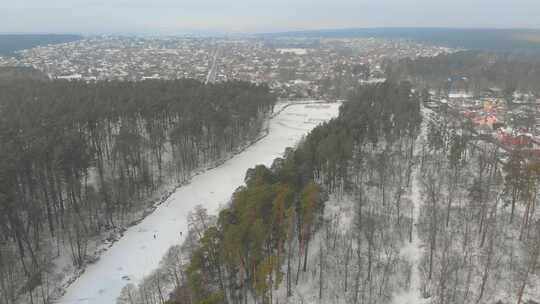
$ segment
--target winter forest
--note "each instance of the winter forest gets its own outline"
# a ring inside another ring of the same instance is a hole
[[[323,303],[350,304],[476,304],[537,303],[540,298],[540,224],[537,205],[540,165],[517,151],[502,162],[500,148],[472,129],[470,122],[457,118],[444,108],[429,108],[430,88],[445,90],[447,74],[466,73],[470,76],[472,89],[497,84],[513,92],[517,86],[533,90],[533,84],[521,80],[536,77],[535,65],[527,66],[515,58],[496,59],[485,54],[459,53],[432,58],[388,63],[388,80],[354,87],[340,106],[338,116],[313,128],[295,147],[290,147],[269,166],[257,165],[245,172],[245,184],[237,188],[217,213],[201,204],[187,215],[189,231],[179,232],[183,242],[170,248],[155,270],[138,284],[127,282],[116,302],[120,304],[234,304]],[[188,184],[196,173],[216,167],[265,135],[277,101],[268,86],[234,81],[212,84],[187,80],[148,80],[137,82],[98,82],[23,80],[0,86],[0,304],[27,302],[49,304],[62,292],[52,282],[62,281],[54,263],[60,256],[69,256],[69,264],[80,273],[99,258],[99,243],[111,244],[120,239],[127,228],[141,222],[172,194],[176,187]],[[505,70],[509,67],[513,72],[499,79],[486,78],[490,70]],[[494,59],[496,63],[478,68],[468,62]]]
[[[96,242],[111,241],[121,236],[123,228],[137,222],[154,208],[153,199],[166,195],[174,186],[186,182],[195,171],[216,165],[259,136],[263,132],[265,120],[272,110],[275,100],[266,87],[241,82],[207,85],[195,80],[91,83],[60,81],[26,81],[6,83],[0,87],[0,223],[0,303],[17,303],[21,295],[28,297],[32,303],[48,303],[57,274],[53,260],[59,256],[69,256],[76,269],[91,261]]]
[[[535,303],[539,296],[537,288],[540,247],[540,226],[536,217],[536,189],[539,175],[537,165],[527,163],[518,155],[504,166],[497,157],[496,147],[477,141],[465,126],[422,106],[423,97],[406,82],[380,84],[355,90],[340,110],[339,117],[314,129],[296,148],[288,150],[283,158],[276,159],[271,167],[258,166],[246,173],[246,185],[235,192],[228,207],[213,217],[201,206],[189,214],[190,230],[185,244],[171,248],[158,269],[138,286],[132,284],[125,286],[118,303],[454,303]]]

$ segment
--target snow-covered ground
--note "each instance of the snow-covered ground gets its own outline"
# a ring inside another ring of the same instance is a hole
[[[338,115],[339,103],[320,105],[315,106],[307,104],[290,105],[270,120],[268,135],[258,142],[218,167],[195,176],[189,184],[180,188],[163,204],[139,224],[128,229],[122,238],[103,254],[98,262],[88,267],[78,280],[68,287],[67,292],[58,302],[62,304],[81,303],[112,304],[120,294],[122,288],[129,283],[137,284],[153,270],[157,268],[162,257],[170,247],[183,242],[182,232],[187,232],[187,214],[198,205],[202,205],[212,213],[216,213],[220,207],[227,203],[235,189],[243,184],[246,170],[258,164],[270,165],[276,157],[280,157],[286,148],[293,146],[319,122],[328,120]]]
[[[449,96],[450,99],[465,98],[472,98],[473,96],[472,94],[465,92],[453,92],[455,93],[450,93]]]
[[[282,49],[277,49],[278,52],[282,54],[289,54],[300,55],[304,55],[308,53],[308,50],[303,48],[280,48]]]
[[[417,230],[417,225],[422,204],[421,186],[419,181],[420,169],[418,164],[413,168],[412,177],[412,183],[409,194],[409,198],[413,205],[413,216],[412,239],[405,247],[401,249],[401,254],[411,265],[411,276],[409,290],[404,290],[396,294],[394,298],[394,303],[399,304],[414,304],[427,303],[428,299],[423,298],[421,294],[421,279],[419,269],[420,260],[424,254],[423,245],[419,237]],[[414,153],[418,156],[422,142],[426,140],[427,128],[427,124],[426,119],[424,119],[421,128],[421,133],[416,140]],[[423,116],[426,117],[432,112],[429,109],[423,108]]]
[[[394,303],[399,304],[415,304],[426,303],[428,299],[423,298],[421,294],[421,279],[419,269],[420,260],[424,254],[423,245],[418,235],[416,226],[418,222],[419,214],[422,207],[422,199],[420,191],[420,187],[418,177],[418,166],[416,166],[412,176],[412,186],[409,195],[414,207],[413,208],[414,215],[413,220],[412,242],[409,243],[401,249],[401,254],[411,265],[411,276],[409,290],[404,290],[396,294],[394,299]]]

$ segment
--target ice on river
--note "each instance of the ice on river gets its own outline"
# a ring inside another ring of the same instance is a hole
[[[202,205],[212,213],[216,213],[220,207],[227,203],[235,189],[243,184],[246,170],[259,164],[270,165],[276,157],[281,156],[286,147],[294,146],[303,136],[316,126],[315,122],[326,121],[338,115],[339,104],[333,103],[325,107],[312,107],[308,104],[298,104],[287,107],[278,115],[271,119],[267,136],[220,166],[195,176],[189,184],[180,188],[163,204],[139,224],[128,229],[122,238],[103,254],[97,263],[89,265],[81,277],[68,287],[66,293],[58,302],[62,304],[82,303],[87,304],[111,304],[115,302],[122,289],[128,282],[137,284],[147,275],[157,268],[161,259],[170,246],[181,243],[187,229],[187,215],[196,205]]]

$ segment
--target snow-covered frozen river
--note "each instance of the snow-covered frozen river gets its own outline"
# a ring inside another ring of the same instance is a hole
[[[301,104],[288,106],[279,114],[270,120],[268,135],[258,142],[218,167],[207,171],[194,177],[191,183],[178,189],[169,199],[139,224],[128,229],[122,238],[103,254],[98,262],[87,267],[83,275],[68,288],[66,293],[57,303],[66,304],[80,303],[89,304],[114,304],[123,287],[129,282],[121,278],[130,277],[130,283],[138,284],[143,278],[157,268],[162,257],[171,246],[183,242],[180,231],[187,231],[187,215],[196,205],[203,205],[210,213],[215,214],[219,208],[228,202],[235,189],[243,184],[246,170],[259,164],[270,165],[276,157],[280,157],[286,148],[294,146],[299,140],[319,123],[328,120],[338,115],[339,104]]]

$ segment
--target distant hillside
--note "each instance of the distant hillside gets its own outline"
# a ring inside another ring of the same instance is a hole
[[[386,38],[402,38],[411,39],[436,45],[474,50],[503,51],[540,52],[540,30],[498,29],[460,29],[438,28],[352,28],[346,29],[320,30],[263,34],[260,36],[269,38],[286,37],[337,38],[367,37]]]
[[[76,35],[43,34],[10,34],[8,35],[0,35],[0,55],[13,55],[17,51],[45,45],[62,43],[74,41],[78,40],[82,38],[82,36]]]

